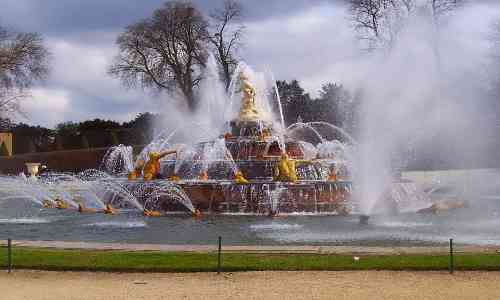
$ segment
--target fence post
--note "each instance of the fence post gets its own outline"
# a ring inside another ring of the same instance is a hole
[[[8,237],[7,244],[7,263],[8,273],[11,273],[12,267],[12,240],[9,238]]]
[[[449,258],[449,273],[452,274],[454,273],[454,265],[453,248],[453,239],[450,239],[449,244],[450,249]]]
[[[217,274],[220,274],[222,272],[221,259],[221,254],[222,242],[222,238],[220,235],[218,238],[218,261],[217,270]]]

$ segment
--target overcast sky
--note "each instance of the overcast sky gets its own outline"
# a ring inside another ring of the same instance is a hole
[[[150,15],[154,9],[161,6],[163,0],[3,0],[0,12],[0,24],[19,31],[34,31],[42,34],[52,54],[51,73],[47,81],[33,88],[33,97],[24,102],[24,108],[29,114],[29,123],[50,126],[66,121],[78,121],[91,118],[102,118],[123,121],[132,119],[138,112],[155,111],[160,97],[140,90],[130,90],[123,88],[119,81],[108,76],[106,70],[117,51],[115,40],[124,27]],[[242,0],[245,10],[246,35],[244,48],[240,54],[247,63],[258,69],[270,68],[277,79],[299,79],[308,92],[315,94],[324,82],[348,81],[354,75],[350,70],[351,63],[357,60],[359,56],[355,39],[341,0]],[[193,1],[205,14],[222,4],[222,0],[199,0]],[[481,27],[483,32],[487,22],[483,21]],[[488,11],[488,5],[484,4],[483,11]]]

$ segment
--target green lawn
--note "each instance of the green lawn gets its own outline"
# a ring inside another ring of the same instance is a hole
[[[112,251],[51,250],[53,249],[13,248],[13,269],[20,269],[112,271],[135,272],[180,272],[217,271],[217,253],[130,252]],[[306,254],[257,254],[229,253],[223,255],[223,271],[232,271],[275,270],[285,271],[300,270],[447,270],[449,258],[445,255],[405,255],[383,256],[361,256],[359,261],[355,262],[352,256],[340,255]],[[500,254],[466,254],[454,256],[456,270],[500,270]],[[3,247],[0,251],[0,264],[4,269],[7,264],[7,251]]]

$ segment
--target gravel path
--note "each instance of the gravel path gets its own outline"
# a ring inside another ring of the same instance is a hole
[[[459,272],[452,276],[443,272],[399,272],[379,271],[357,272],[252,272],[218,275],[210,273],[172,274],[124,274],[102,273],[64,272],[18,271],[11,274],[0,273],[0,283],[1,299],[6,300],[28,299],[33,300],[58,299],[65,300],[81,300],[100,299],[105,300],[132,299],[218,299],[391,299],[500,299],[500,272]]]

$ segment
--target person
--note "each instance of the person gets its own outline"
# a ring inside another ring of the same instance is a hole
[[[115,212],[112,206],[108,203],[108,205],[107,203],[103,211],[104,214],[115,214]]]
[[[171,154],[177,153],[177,150],[170,150],[159,153],[160,152],[150,152],[149,155],[149,159],[145,165],[143,169],[143,180],[148,181],[156,179],[159,177],[161,168],[160,167],[160,163],[159,161],[164,157]]]
[[[87,208],[83,206],[80,202],[78,205],[78,212],[83,213],[91,213],[96,212],[96,210],[91,208]]]
[[[54,204],[49,200],[48,199],[44,199],[42,202],[42,207],[45,208],[54,208]]]
[[[466,207],[466,203],[464,201],[460,200],[445,200],[438,202],[434,203],[429,207],[422,209],[421,209],[416,213],[425,214],[436,214],[440,212],[442,212],[459,209],[464,208]]]
[[[201,181],[208,181],[209,179],[208,171],[207,170],[203,170],[200,174],[198,178]]]
[[[68,205],[67,204],[64,200],[58,198],[55,200],[56,204],[56,208],[59,209],[68,209]]]
[[[234,175],[234,179],[236,183],[237,184],[247,184],[250,182],[244,177],[242,172],[238,170],[239,171],[236,171]]]
[[[140,159],[138,159],[134,167],[134,171],[133,169],[128,175],[128,180],[134,180],[138,178],[142,175],[142,170],[145,164],[144,160]]]
[[[196,218],[201,218],[202,216],[202,214],[200,210],[196,209],[195,209],[193,213],[193,216]]]
[[[179,182],[181,179],[176,175],[174,174],[168,177],[167,178],[168,181],[177,182]]]
[[[153,210],[144,209],[143,213],[145,215],[143,216],[150,217],[160,217],[161,215],[162,214],[158,211],[151,211]]]
[[[333,166],[331,167],[330,168],[330,169],[328,181],[335,182],[338,180],[336,168]]]
[[[277,163],[275,167],[274,174],[274,179],[275,181],[286,182],[295,182],[298,180],[296,172],[296,165],[294,160],[290,159],[287,153],[283,152],[280,159]]]
[[[254,88],[251,84],[248,77],[243,73],[245,72],[240,72],[239,76],[240,78],[241,86],[239,92],[243,93],[242,101],[239,114],[238,119],[242,121],[253,121],[261,119],[259,111],[257,109],[255,100],[256,92]]]

